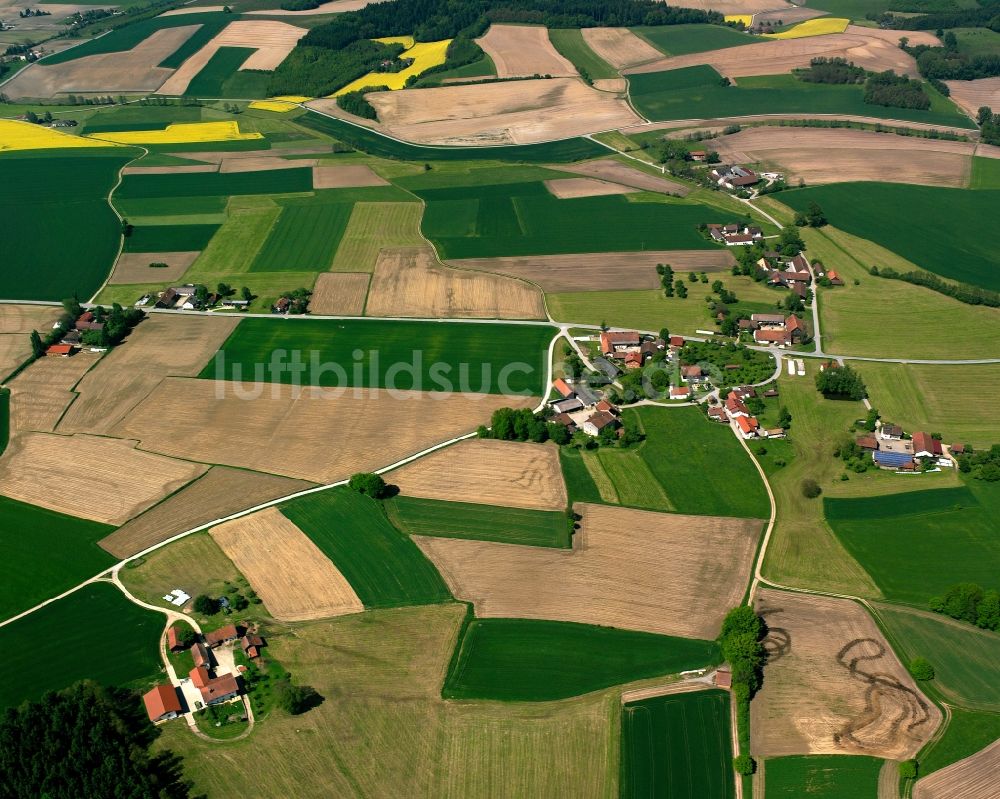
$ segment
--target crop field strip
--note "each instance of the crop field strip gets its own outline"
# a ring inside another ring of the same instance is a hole
[[[792,756],[767,760],[764,767],[767,796],[782,799],[798,799],[806,790],[809,796],[819,799],[844,799],[848,797],[875,796],[879,780],[879,773],[885,761],[875,757],[859,756],[817,755],[813,756]]]
[[[548,30],[548,36],[554,47],[562,56],[573,64],[577,70],[584,70],[592,80],[614,79],[619,77],[615,68],[601,57],[590,45],[584,32],[578,29],[552,29]]]
[[[944,734],[936,740],[931,748],[921,753],[920,762],[920,774],[926,776],[973,755],[1000,739],[1000,714],[966,710],[958,707],[952,707],[950,720]]]
[[[353,207],[353,203],[304,203],[284,206],[276,223],[250,266],[250,271],[324,271],[329,268],[348,223]]]
[[[312,191],[312,168],[304,167],[290,167],[285,169],[260,172],[197,173],[153,175],[126,175],[114,197],[126,200],[144,198],[181,198],[189,196],[221,196],[275,194]]]

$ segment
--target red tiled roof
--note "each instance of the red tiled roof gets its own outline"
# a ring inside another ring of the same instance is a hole
[[[234,675],[230,674],[225,674],[212,679],[205,685],[199,687],[202,697],[206,704],[225,696],[239,692],[239,685]]]
[[[205,641],[208,646],[214,646],[231,639],[235,639],[238,635],[235,625],[230,624],[205,634]]]
[[[46,355],[68,355],[73,349],[72,345],[66,344],[55,344],[48,347],[46,351]]]
[[[755,431],[759,426],[756,418],[741,416],[736,419],[737,426],[738,425],[743,433],[747,433]]]
[[[708,414],[709,417],[722,420],[726,420],[726,415],[724,409],[720,407],[716,406],[709,409]]]
[[[863,436],[856,439],[857,444],[864,449],[869,449],[873,450],[878,449],[878,444],[877,439],[873,436]]]
[[[209,683],[211,679],[208,669],[203,666],[197,666],[189,672],[189,676],[194,686],[200,689]]]
[[[566,398],[572,397],[575,393],[575,392],[564,379],[558,378],[553,382],[553,386],[557,392]]]
[[[690,365],[688,366],[681,366],[681,373],[683,377],[698,377],[702,376],[702,367],[695,365]]]
[[[925,432],[915,432],[912,437],[914,453],[927,452],[935,456],[942,454],[941,442],[931,437],[931,435]]]
[[[685,341],[683,337],[675,335],[671,335],[669,338],[669,344],[672,346],[676,346],[680,347],[684,346]]]
[[[950,451],[955,454],[963,454],[965,451],[965,445],[960,443],[957,443],[950,445]]]
[[[158,685],[143,695],[143,700],[148,715],[151,721],[155,722],[169,712],[181,713],[181,705],[175,689],[172,685]]]
[[[177,628],[172,626],[167,629],[167,643],[168,649],[172,649],[180,647],[180,641],[179,643]]]
[[[602,430],[607,426],[617,421],[613,415],[605,411],[598,411],[589,417],[587,421],[595,427],[598,431]]]

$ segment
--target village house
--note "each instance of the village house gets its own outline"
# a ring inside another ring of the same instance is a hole
[[[246,634],[240,641],[241,647],[248,658],[256,658],[261,654],[261,650],[266,644],[263,638],[255,634]]]
[[[727,415],[730,419],[741,417],[748,417],[750,413],[747,407],[742,400],[742,397],[738,395],[736,391],[730,391],[725,400],[724,408]]]
[[[755,343],[759,345],[774,345],[782,348],[801,343],[806,335],[806,328],[801,319],[794,315],[786,317],[780,314],[753,314],[750,321],[753,328],[753,338]]]
[[[186,648],[181,642],[179,637],[178,628],[175,626],[170,626],[167,631],[167,647],[169,651],[174,653],[182,651]]]
[[[879,429],[878,434],[879,438],[886,440],[901,440],[903,437],[903,429],[898,425],[883,423]]]
[[[75,348],[72,344],[51,344],[46,350],[46,356],[56,356],[67,357],[73,353]]]
[[[697,365],[687,365],[680,368],[680,378],[682,382],[690,384],[698,384],[704,382],[707,378],[701,366]]]
[[[867,436],[861,436],[856,438],[857,445],[865,452],[873,452],[879,449],[879,443],[876,437],[869,435]]]
[[[892,470],[905,471],[912,471],[916,468],[912,454],[904,452],[878,450],[873,453],[873,460],[880,468]]]
[[[240,695],[240,686],[235,676],[231,674],[225,674],[212,677],[207,668],[203,667],[195,667],[189,674],[192,684],[200,691],[203,701],[206,706],[223,703]]]
[[[603,411],[597,410],[582,423],[581,428],[587,435],[598,437],[604,429],[610,426],[613,429],[617,428],[619,422],[616,416],[609,411]]]
[[[176,689],[171,685],[160,684],[143,695],[143,700],[149,719],[153,724],[175,718],[182,713],[182,707]]]
[[[743,415],[736,417],[735,422],[741,436],[745,439],[755,438],[758,434],[759,423],[755,417]]]
[[[752,244],[757,241],[763,239],[763,232],[759,227],[733,224],[722,225],[716,224],[708,224],[709,236],[714,240],[727,246],[743,246]]]
[[[95,317],[92,311],[86,311],[79,316],[75,322],[75,329],[80,332],[94,330],[98,331],[103,330],[104,324],[99,322],[95,321]]]
[[[707,151],[703,150],[693,150],[689,152],[689,154],[692,160],[696,162],[705,162],[708,157]]]
[[[212,656],[210,651],[202,642],[197,642],[191,647],[190,651],[194,663],[196,667],[212,668],[213,664]]]
[[[604,375],[608,380],[612,381],[618,377],[621,371],[617,366],[605,358],[601,357],[595,357],[592,361],[594,367]]]
[[[210,648],[214,648],[228,642],[235,641],[239,636],[237,629],[235,625],[229,624],[205,634],[205,644]]]
[[[568,413],[582,409],[585,407],[582,401],[576,397],[565,399],[552,402],[551,405],[553,409],[557,414],[564,413]]]
[[[630,352],[638,353],[643,339],[637,331],[602,331],[600,335],[600,349],[602,354],[607,357],[621,357]]]
[[[915,432],[912,437],[913,455],[916,458],[930,458],[937,459],[943,457],[943,450],[941,442],[925,432]]]
[[[164,309],[182,307],[185,303],[189,303],[195,292],[195,288],[194,284],[184,284],[186,285],[170,287],[158,295],[157,300],[154,307]]]
[[[723,423],[728,423],[728,418],[725,409],[720,406],[713,406],[708,409],[707,414],[709,418],[715,421]]]
[[[689,400],[691,396],[691,387],[684,385],[686,386],[672,387],[669,390],[669,395],[670,399],[683,400]]]
[[[759,182],[760,178],[754,171],[742,166],[736,165],[731,166],[720,165],[709,171],[709,176],[715,181],[718,186],[731,190],[737,190],[746,188]]]
[[[576,391],[562,378],[558,378],[553,381],[553,388],[565,399],[570,399],[576,397]]]
[[[573,418],[567,413],[561,413],[551,418],[552,422],[562,425],[567,428],[567,429],[572,436],[579,428]]]

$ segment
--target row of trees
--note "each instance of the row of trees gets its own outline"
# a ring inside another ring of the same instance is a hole
[[[763,684],[763,669],[766,662],[766,652],[763,643],[767,630],[763,620],[750,606],[740,606],[730,611],[724,619],[719,639],[723,658],[729,663],[732,674],[732,696],[737,705],[737,720],[740,753],[734,758],[734,769],[742,775],[752,774],[757,766],[750,754],[749,727],[750,701]]]
[[[806,211],[796,213],[794,219],[794,224],[799,227],[803,227],[807,226],[816,228],[826,226],[828,221],[821,207],[815,201],[811,201],[808,205]]]
[[[980,126],[981,135],[981,139],[984,143],[996,145],[1000,145],[1000,114],[994,114],[991,107],[983,106],[978,109],[977,117],[977,121]]]
[[[873,276],[904,281],[916,285],[923,286],[939,293],[944,294],[964,303],[972,305],[984,305],[990,307],[1000,307],[1000,293],[976,286],[947,282],[936,275],[925,271],[913,270],[906,272],[900,272],[890,267],[884,267],[872,266],[869,271]]]
[[[996,631],[1000,630],[1000,592],[994,589],[985,590],[978,584],[971,582],[963,582],[950,587],[944,595],[932,597],[929,601],[929,606],[932,611],[946,615],[954,619],[978,626],[983,629]]]
[[[831,362],[815,376],[816,387],[825,397],[839,399],[848,399],[859,401],[867,397],[867,390],[861,375],[849,366],[836,364]]]

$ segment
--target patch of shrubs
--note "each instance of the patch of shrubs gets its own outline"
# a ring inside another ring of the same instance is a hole
[[[966,446],[966,452],[958,457],[959,468],[963,473],[970,474],[973,478],[990,482],[1000,481],[1000,444],[994,444],[990,449],[977,452],[973,452],[970,447]]]
[[[929,608],[933,611],[987,630],[1000,631],[1000,593],[995,589],[984,590],[980,585],[972,582],[964,582],[952,586],[944,595],[932,597],[929,601]]]

